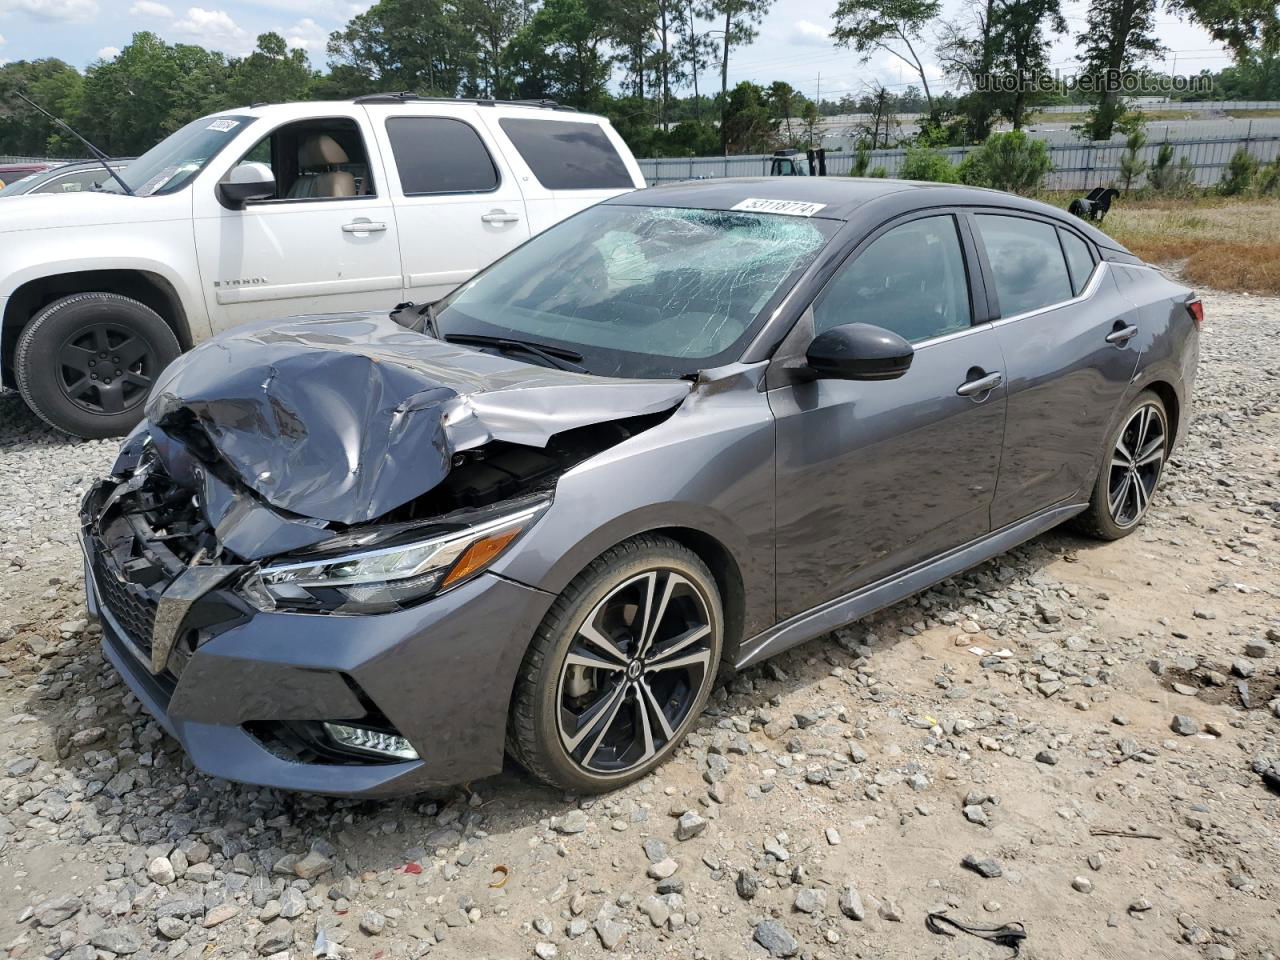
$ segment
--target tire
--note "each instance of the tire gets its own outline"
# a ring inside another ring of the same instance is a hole
[[[1134,401],[1110,437],[1102,453],[1102,461],[1087,510],[1075,519],[1074,524],[1081,532],[1099,539],[1111,541],[1127,536],[1140,526],[1162,476],[1171,441],[1167,411],[1161,398],[1152,391],[1144,391]],[[1125,467],[1126,456],[1139,441],[1146,454],[1140,450],[1128,458],[1130,466]],[[1144,434],[1138,417],[1148,415]],[[1140,488],[1134,486],[1135,478],[1142,483]],[[1153,437],[1151,431],[1157,429],[1160,436]],[[1131,464],[1141,460],[1136,469]]]
[[[131,298],[111,293],[84,293],[68,296],[47,306],[26,325],[17,342],[13,359],[18,390],[31,410],[49,425],[79,438],[98,439],[124,435],[140,421],[151,384],[162,370],[182,352],[173,330],[149,307]]]
[[[563,590],[540,625],[522,663],[509,715],[508,750],[537,780],[578,794],[610,791],[645,776],[671,756],[701,712],[714,685],[723,645],[723,612],[717,585],[706,565],[691,550],[664,536],[645,534],[623,542],[598,557]],[[647,606],[660,612],[656,625],[640,626],[649,595],[657,598]],[[582,632],[584,628],[610,645],[612,653]],[[646,650],[638,649],[646,634],[651,638]],[[606,664],[584,668],[584,661]]]

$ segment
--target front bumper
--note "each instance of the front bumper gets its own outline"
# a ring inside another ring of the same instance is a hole
[[[471,780],[501,771],[510,695],[527,644],[554,597],[493,574],[485,574],[416,608],[364,617],[255,612],[221,589],[195,602],[185,616],[186,639],[159,674],[151,668],[144,599],[121,596],[122,581],[98,582],[113,575],[92,535],[83,537],[88,609],[102,621],[103,651],[147,709],[185,748],[195,766],[209,775],[270,787],[343,796],[395,796]],[[422,759],[396,762],[344,760],[298,752],[270,732],[327,720],[357,720],[372,715],[388,722],[411,743]]]

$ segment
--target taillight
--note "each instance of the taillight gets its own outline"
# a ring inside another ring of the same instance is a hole
[[[1186,307],[1193,320],[1195,326],[1198,331],[1202,329],[1204,320],[1204,311],[1202,302],[1200,298],[1194,298],[1186,303]]]

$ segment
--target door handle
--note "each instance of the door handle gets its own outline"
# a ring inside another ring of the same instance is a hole
[[[387,230],[387,226],[385,222],[362,221],[355,221],[342,226],[342,231],[348,233],[372,233],[383,232]]]
[[[501,210],[495,210],[491,212],[483,215],[479,218],[486,223],[509,223],[518,222],[521,218],[518,214],[508,212]]]
[[[1138,327],[1131,324],[1122,327],[1118,327],[1105,337],[1107,343],[1115,345],[1122,345],[1126,343],[1139,332]]]
[[[986,393],[1002,384],[1002,373],[996,371],[965,382],[955,389],[958,396],[973,397]]]

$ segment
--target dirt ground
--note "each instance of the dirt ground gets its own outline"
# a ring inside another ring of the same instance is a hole
[[[1273,958],[1280,955],[1280,799],[1260,774],[1280,759],[1280,300],[1208,293],[1200,380],[1189,443],[1177,452],[1144,528],[1124,541],[1103,545],[1059,529],[881,614],[794,650],[730,682],[674,760],[648,779],[601,799],[577,800],[535,785],[515,768],[444,797],[375,803],[286,795],[210,779],[193,771],[104,663],[85,617],[73,510],[80,492],[111,462],[112,444],[71,442],[39,427],[11,394],[0,398],[0,934],[9,957],[286,957],[659,958],[1003,958],[1012,951],[961,933],[953,939],[928,931],[925,916],[938,909],[967,924],[1024,923],[1023,958]]]

